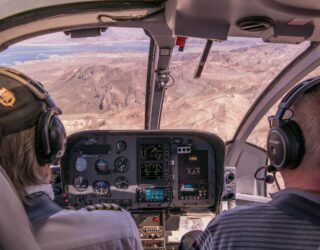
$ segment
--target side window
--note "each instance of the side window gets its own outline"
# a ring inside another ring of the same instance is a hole
[[[247,142],[251,143],[260,147],[266,149],[266,145],[267,135],[269,131],[270,127],[269,126],[268,117],[273,115],[276,113],[279,102],[277,102],[267,113],[259,122],[248,137]]]

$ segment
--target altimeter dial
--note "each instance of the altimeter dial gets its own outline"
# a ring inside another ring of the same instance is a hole
[[[114,171],[116,172],[123,173],[129,170],[130,166],[130,164],[129,160],[125,157],[119,157],[115,159],[114,164]]]

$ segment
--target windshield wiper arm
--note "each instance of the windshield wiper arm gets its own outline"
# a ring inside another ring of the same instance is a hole
[[[206,62],[208,56],[212,46],[213,40],[208,39],[205,46],[204,50],[200,59],[200,61],[197,67],[194,75],[194,79],[196,79],[200,78],[202,72]]]

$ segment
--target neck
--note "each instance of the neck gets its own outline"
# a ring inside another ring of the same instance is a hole
[[[307,191],[318,193],[320,193],[320,174],[316,173],[313,173],[313,172],[302,167],[298,167],[297,169],[285,169],[280,171],[283,178],[285,184],[285,188],[295,188]]]

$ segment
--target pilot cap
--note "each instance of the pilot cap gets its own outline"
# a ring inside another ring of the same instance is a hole
[[[30,128],[35,125],[43,109],[43,102],[38,99],[29,89],[17,80],[10,77],[6,75],[1,73],[1,67],[0,70],[0,137],[6,135],[11,134]]]

